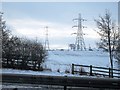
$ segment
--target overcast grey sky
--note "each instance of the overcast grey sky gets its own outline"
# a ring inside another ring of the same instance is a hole
[[[61,2],[63,3],[57,2],[3,2],[3,4],[2,8],[4,12],[4,17],[9,27],[13,28],[12,32],[17,35],[23,37],[27,37],[31,39],[35,39],[37,37],[44,45],[45,35],[45,31],[44,26],[48,26],[50,48],[68,48],[68,44],[73,43],[75,43],[75,35],[71,35],[71,33],[73,33],[77,32],[77,29],[75,27],[73,30],[72,26],[77,24],[77,22],[75,22],[71,21],[75,18],[77,18],[79,13],[81,13],[82,17],[88,20],[82,24],[88,28],[83,29],[83,31],[86,35],[84,37],[86,46],[88,47],[89,45],[90,44],[93,48],[97,46],[94,44],[98,41],[99,37],[95,31],[93,30],[97,28],[96,27],[94,20],[95,19],[97,19],[99,15],[104,15],[106,9],[108,9],[111,13],[113,20],[116,20],[117,22],[118,12],[118,6],[117,2]]]

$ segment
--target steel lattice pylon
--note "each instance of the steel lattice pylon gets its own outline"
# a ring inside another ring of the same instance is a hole
[[[79,17],[75,19],[72,20],[77,20],[78,21],[78,25],[72,27],[77,27],[78,29],[76,34],[76,38],[75,45],[76,50],[82,50],[80,51],[86,50],[86,48],[83,35],[84,35],[82,29],[83,28],[82,25],[82,21],[84,21],[86,20],[81,18],[81,14],[79,14]]]
[[[45,44],[45,49],[48,50],[49,50],[49,46],[48,33],[48,26],[45,27],[46,31]]]

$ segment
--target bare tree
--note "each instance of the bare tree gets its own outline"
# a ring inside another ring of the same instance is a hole
[[[111,67],[113,70],[113,52],[115,49],[116,42],[117,34],[115,27],[115,23],[112,21],[111,16],[111,15],[108,10],[107,10],[104,16],[99,16],[99,19],[95,19],[95,21],[99,30],[101,30],[97,33],[101,36],[100,42],[98,44],[99,48],[103,48],[104,50],[109,52],[109,55]]]

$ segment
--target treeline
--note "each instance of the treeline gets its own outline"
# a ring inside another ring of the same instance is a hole
[[[47,53],[42,44],[37,42],[38,41],[34,41],[23,38],[22,39],[18,37],[12,35],[10,31],[5,28],[2,28],[2,50],[3,48],[2,53],[2,67],[5,68],[21,69],[30,70],[41,70],[39,71],[43,70],[42,64],[45,60],[47,55]]]

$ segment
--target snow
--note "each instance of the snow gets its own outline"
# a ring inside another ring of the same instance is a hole
[[[41,72],[42,71],[38,71],[24,70],[20,70],[6,69],[2,69],[2,73],[13,74],[13,73],[20,74],[25,74],[40,75],[48,75],[63,76],[73,76],[73,75],[69,73],[70,74],[66,74],[65,72],[66,70],[71,72],[71,68],[72,64],[88,65],[98,66],[103,67],[109,67],[109,56],[107,52],[99,51],[96,50],[92,51],[71,51],[65,50],[63,51],[57,50],[53,51],[49,51],[48,53],[48,57],[47,59],[43,65],[44,68],[48,68],[46,70]],[[114,68],[117,68],[116,64],[115,66],[114,64]],[[56,72],[59,70],[61,72]]]
[[[49,55],[47,61],[46,59],[45,65],[46,67],[51,69],[53,71],[57,71],[59,68],[61,72],[64,72],[67,68],[67,70],[71,70],[71,66],[73,62],[73,64],[88,65],[98,66],[105,67],[109,67],[109,60],[108,53],[100,51],[95,50],[97,51],[70,51],[64,50],[66,51],[62,51],[56,50],[58,51],[49,51]]]
[[[19,70],[13,69],[15,70],[11,69],[2,69],[2,73],[7,74],[24,74],[37,75],[44,75],[57,76],[65,76],[67,74],[63,73],[53,72],[48,71],[44,71],[40,72],[42,71],[38,71],[26,70]]]
[[[36,71],[26,70],[4,69],[0,69],[0,75],[1,73],[6,74],[24,74],[29,75],[27,74],[34,75],[40,75],[57,76],[78,77],[96,78],[104,78],[104,76],[91,76],[75,74],[76,75],[71,74],[71,68],[72,64],[89,65],[104,67],[109,67],[110,63],[109,62],[109,56],[107,52],[100,51],[94,50],[96,51],[71,51],[63,50],[65,51],[56,50],[54,51],[49,51],[48,54],[49,54],[47,59],[43,65],[44,68],[48,68],[46,70],[42,71]],[[33,88],[32,86],[34,85],[29,85],[23,86],[23,84],[21,85],[15,84],[13,85],[12,83],[10,84],[7,83],[6,85],[5,83],[0,87],[5,88]],[[117,68],[117,63],[115,59],[114,60],[114,68]],[[65,73],[65,69],[66,70],[70,71],[70,73]],[[87,71],[89,70],[88,68],[84,68],[86,72]],[[41,86],[34,86],[35,89],[35,87],[37,88],[39,87],[40,89]],[[58,71],[58,68],[60,72],[56,72]]]

